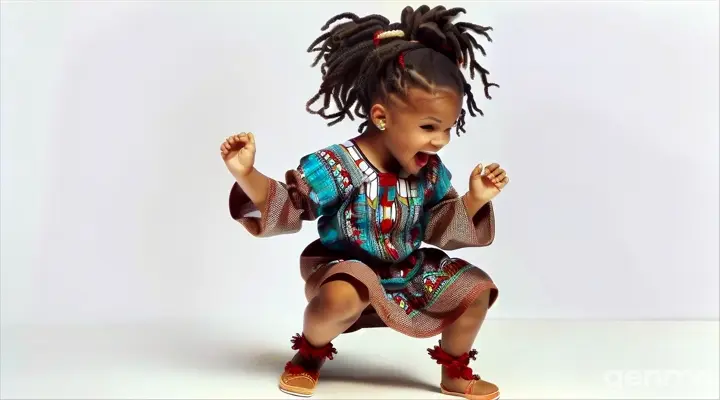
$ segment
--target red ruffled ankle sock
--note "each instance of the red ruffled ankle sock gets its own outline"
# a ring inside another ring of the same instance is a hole
[[[453,356],[449,354],[443,349],[441,347],[441,342],[433,348],[427,350],[430,357],[445,368],[448,377],[454,379],[477,380],[481,379],[478,375],[474,374],[472,369],[469,366],[470,361],[476,359],[478,352],[474,349],[459,356]]]
[[[326,359],[332,360],[337,351],[331,343],[318,347],[313,346],[307,339],[304,334],[297,333],[291,340],[293,350],[297,350],[302,358],[308,360],[316,360],[320,366]],[[297,374],[310,372],[304,366],[294,364],[290,361],[288,361],[285,367],[285,371],[292,374]]]

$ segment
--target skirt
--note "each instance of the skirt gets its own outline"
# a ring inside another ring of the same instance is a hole
[[[308,302],[317,295],[323,283],[336,274],[347,274],[366,286],[369,293],[370,304],[357,321],[343,333],[349,333],[365,328],[388,327],[411,337],[426,338],[438,335],[455,320],[486,291],[490,290],[489,307],[493,305],[498,296],[498,289],[488,274],[478,267],[458,258],[449,257],[444,251],[436,248],[420,248],[403,261],[393,264],[373,262],[331,251],[324,247],[318,240],[306,247],[300,258],[301,275],[305,283],[305,294]]]

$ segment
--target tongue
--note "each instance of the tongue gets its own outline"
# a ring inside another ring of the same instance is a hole
[[[429,156],[429,155],[425,153],[418,153],[416,156],[418,163],[423,165],[428,162]]]

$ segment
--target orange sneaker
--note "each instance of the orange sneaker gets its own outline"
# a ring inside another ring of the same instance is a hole
[[[296,334],[292,339],[293,344],[292,349],[298,351],[293,359],[286,364],[284,371],[279,380],[279,389],[283,392],[291,395],[303,397],[308,397],[312,396],[319,379],[319,371],[326,359],[332,360],[334,356],[337,352],[331,343],[321,347],[313,347],[307,340],[304,335]]]
[[[499,388],[495,385],[489,382],[483,380],[468,367],[470,360],[474,360],[478,352],[474,349],[457,357],[446,353],[441,347],[441,341],[440,344],[431,349],[428,349],[428,353],[438,364],[442,365],[443,371],[443,378],[440,387],[442,393],[448,395],[460,397],[470,400],[496,400],[500,398]]]

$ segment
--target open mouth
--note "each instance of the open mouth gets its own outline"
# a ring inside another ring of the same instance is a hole
[[[418,167],[422,168],[423,167],[428,163],[430,156],[434,155],[436,153],[428,152],[424,152],[422,151],[415,154],[415,161]]]

